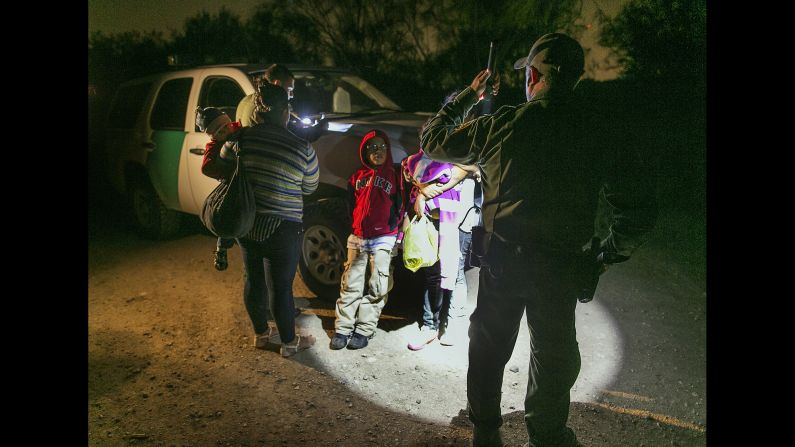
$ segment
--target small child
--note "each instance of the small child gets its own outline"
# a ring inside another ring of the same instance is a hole
[[[358,149],[363,166],[352,175],[348,182],[348,199],[352,214],[352,232],[347,240],[347,258],[340,288],[340,296],[336,304],[335,334],[331,339],[330,348],[336,350],[344,348],[359,349],[366,347],[369,339],[373,337],[382,310],[386,303],[392,275],[391,264],[393,249],[397,241],[402,210],[401,180],[398,169],[394,166],[388,136],[380,130],[371,130],[363,138]],[[368,266],[370,275],[369,284],[365,285],[365,277]]]
[[[222,178],[221,172],[212,172],[208,165],[208,161],[214,159],[218,159],[220,150],[224,143],[234,136],[241,127],[240,122],[232,122],[228,115],[222,111],[214,107],[209,107],[205,108],[197,107],[196,114],[196,125],[200,131],[205,132],[213,138],[207,145],[205,149],[202,171],[204,174],[214,178]],[[217,246],[214,252],[214,266],[217,270],[222,271],[226,270],[228,266],[227,255],[227,250],[234,245],[235,240],[230,238],[228,239],[219,237],[217,241]]]
[[[454,337],[449,334],[450,312],[452,307],[456,316],[461,312],[455,307],[460,305],[453,300],[453,294],[463,274],[461,235],[461,223],[470,206],[464,210],[461,205],[462,193],[468,190],[463,187],[469,184],[468,176],[478,173],[477,166],[466,166],[435,161],[427,157],[421,148],[417,153],[409,156],[402,161],[402,172],[406,180],[413,185],[409,194],[410,214],[417,215],[428,214],[438,231],[439,260],[434,265],[422,268],[425,280],[422,321],[416,336],[409,341],[408,348],[415,351],[420,350],[438,338],[443,345],[451,346],[455,344]],[[465,285],[462,298],[460,291],[457,298],[463,302],[467,301]],[[409,219],[404,219],[404,228],[406,223]]]

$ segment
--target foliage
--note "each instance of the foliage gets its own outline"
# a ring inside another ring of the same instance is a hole
[[[408,108],[435,109],[445,95],[468,84],[476,73],[485,67],[490,40],[498,42],[497,51],[498,70],[502,73],[504,91],[522,88],[524,75],[513,75],[513,61],[527,53],[532,42],[542,34],[558,30],[575,31],[571,25],[580,11],[582,0],[548,1],[495,0],[486,7],[478,0],[385,0],[378,2],[359,0],[290,0],[288,13],[281,15],[284,30],[299,53],[308,59],[350,68],[360,72]],[[400,96],[409,90],[414,94]]]
[[[250,54],[246,31],[240,18],[222,6],[218,14],[214,16],[205,11],[185,20],[184,31],[173,34],[170,48],[173,53],[179,55],[179,63],[186,64],[212,64],[232,62],[244,62],[249,58]]]
[[[96,32],[90,36],[88,52],[89,82],[94,85],[99,94],[111,89],[113,83],[122,80],[136,77],[167,69],[167,43],[159,32],[140,33],[136,31],[107,35],[101,32]]]
[[[248,61],[260,63],[286,63],[302,61],[302,57],[297,56],[297,47],[291,43],[279,14],[272,4],[262,3],[256,7],[253,16],[244,24],[245,40],[248,51]]]
[[[99,32],[94,33],[89,37],[88,54],[89,114],[89,125],[101,122],[119,83],[125,80],[167,70],[168,43],[159,32],[142,33],[135,31],[109,35]],[[91,139],[96,136],[91,133]]]
[[[706,71],[706,0],[631,0],[615,18],[606,20],[599,43],[617,51],[624,66],[626,76],[640,79],[661,78],[680,78],[703,79]]]
[[[526,54],[533,41],[542,34],[562,30],[577,34],[573,24],[582,6],[582,0],[492,0],[487,6],[477,0],[287,0],[281,1],[264,0],[246,21],[223,7],[217,15],[202,11],[185,21],[183,29],[165,40],[158,34],[124,34],[116,36],[93,35],[89,41],[90,73],[120,82],[135,76],[166,69],[168,57],[176,55],[179,66],[236,62],[272,62],[332,65],[351,69],[369,80],[409,110],[434,110],[446,95],[467,85],[478,71],[485,67],[490,41],[497,41],[497,68],[501,75],[504,94],[498,99],[514,103],[522,100],[523,74],[513,70],[512,62]],[[135,68],[117,67],[117,59],[139,64]],[[107,47],[116,49],[113,57],[107,57]]]

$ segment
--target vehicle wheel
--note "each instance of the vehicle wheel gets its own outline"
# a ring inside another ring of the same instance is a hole
[[[303,280],[307,287],[320,298],[326,301],[335,301],[339,296],[340,283],[347,254],[346,242],[350,229],[350,218],[344,205],[341,200],[330,199],[306,208],[304,218],[304,232],[301,244],[301,258],[299,264],[299,269]]]
[[[163,239],[175,235],[179,229],[181,220],[181,215],[179,212],[166,208],[149,182],[145,179],[138,179],[131,185],[130,196],[133,214],[139,231],[146,237],[154,239]]]

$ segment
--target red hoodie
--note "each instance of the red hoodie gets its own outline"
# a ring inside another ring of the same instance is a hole
[[[363,167],[358,170],[350,177],[348,184],[349,200],[353,206],[352,230],[355,235],[365,239],[380,236],[397,234],[400,220],[403,213],[402,206],[401,183],[398,171],[395,167],[392,160],[391,147],[388,137],[382,130],[372,130],[363,137],[359,147],[359,154]],[[377,136],[382,137],[387,146],[385,162],[379,166],[372,166],[365,157],[365,146],[369,140]]]
[[[221,150],[225,142],[231,139],[236,139],[239,134],[237,133],[242,127],[240,122],[231,122],[226,125],[230,132],[229,136],[224,140],[218,141],[213,137],[206,145],[203,157],[203,161],[201,169],[203,174],[219,180],[226,178],[233,173],[235,165],[230,163],[219,162]]]

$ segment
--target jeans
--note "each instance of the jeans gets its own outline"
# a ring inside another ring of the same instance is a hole
[[[480,429],[495,429],[502,425],[500,406],[504,367],[511,356],[517,338],[522,315],[526,314],[530,336],[529,378],[525,398],[525,421],[531,447],[576,446],[576,438],[572,430],[566,426],[570,402],[570,390],[578,375],[581,363],[575,328],[575,310],[578,292],[583,273],[580,264],[570,257],[542,253],[536,250],[523,250],[525,254],[516,253],[515,247],[493,241],[487,257],[488,264],[481,267],[477,306],[470,319],[469,367],[467,374],[467,393],[470,420]]]
[[[471,233],[467,233],[459,230],[459,237],[460,255],[458,267],[458,272],[454,290],[450,302],[451,309],[456,309],[459,313],[466,306],[468,297],[468,288],[465,273],[465,269],[469,252],[471,248]]]
[[[273,293],[273,307],[272,312],[283,343],[291,342],[295,337],[295,310],[292,286],[300,254],[300,243],[303,225],[299,222],[283,221],[272,235],[264,241],[259,242],[243,238],[238,239],[243,259],[246,276],[244,290],[244,302],[255,332],[260,335],[268,330],[267,320],[269,312],[268,288],[266,282],[266,262],[270,269]]]
[[[449,312],[450,302],[452,295],[452,291],[447,290],[440,288],[441,278],[441,263],[438,261],[431,266],[422,268],[424,276],[425,288],[423,300],[423,306],[422,325],[437,330],[447,323]]]

